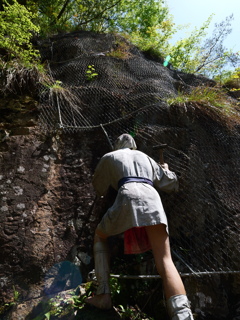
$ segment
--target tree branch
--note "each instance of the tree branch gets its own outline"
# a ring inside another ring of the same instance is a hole
[[[121,2],[123,0],[118,0],[116,3],[106,8],[97,14],[97,15],[90,19],[78,24],[77,27],[81,26],[82,25],[86,24],[92,21],[100,16],[104,15],[103,14],[103,13],[112,8]]]
[[[215,57],[210,60],[206,61],[206,60],[199,66],[197,68],[194,72],[195,73],[200,71],[200,70],[208,65],[213,62],[221,58],[221,56],[216,56],[218,57]]]
[[[77,25],[78,28],[81,24],[82,25],[86,24],[92,21],[100,16],[106,11],[112,8],[122,1],[123,0],[118,0],[116,3],[106,8],[99,13],[97,15],[90,19]],[[62,8],[57,17],[53,20],[52,21],[50,24],[51,26],[55,24],[59,19],[60,21],[60,19],[64,13],[67,7],[71,0],[66,0]]]
[[[66,9],[67,6],[71,0],[66,0],[63,6],[56,19],[54,20],[57,21],[61,18],[61,17]]]

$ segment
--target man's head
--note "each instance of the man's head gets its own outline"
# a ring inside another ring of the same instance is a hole
[[[124,148],[137,149],[137,147],[135,141],[131,135],[127,134],[121,134],[116,140],[114,144],[114,150],[122,149]]]

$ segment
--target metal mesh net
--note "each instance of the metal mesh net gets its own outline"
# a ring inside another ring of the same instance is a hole
[[[217,272],[230,273],[239,272],[240,259],[239,248],[240,241],[239,228],[240,221],[239,198],[239,113],[236,100],[231,100],[227,110],[193,102],[168,105],[167,98],[177,96],[179,91],[190,92],[193,87],[213,85],[210,80],[200,76],[189,75],[164,67],[161,62],[147,57],[122,38],[112,35],[78,32],[56,37],[39,43],[42,59],[49,63],[49,72],[55,82],[51,88],[41,87],[40,118],[42,126],[47,129],[60,128],[67,132],[96,130],[98,133],[103,130],[111,143],[121,133],[128,132],[134,136],[139,149],[158,161],[158,154],[151,147],[161,142],[169,144],[164,153],[165,161],[179,177],[181,187],[179,193],[170,195],[160,194],[169,220],[172,249],[179,272],[192,274]]]

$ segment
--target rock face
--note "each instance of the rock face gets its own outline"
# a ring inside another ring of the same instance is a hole
[[[92,162],[92,153],[88,151],[87,140],[86,136],[77,133],[74,140],[70,137],[65,137],[72,143],[64,142],[58,135],[42,133],[37,124],[37,115],[36,111],[32,115],[32,124],[31,128],[19,111],[18,118],[20,125],[15,123],[4,123],[4,131],[11,133],[1,143],[0,185],[1,189],[1,227],[0,231],[1,241],[1,296],[2,302],[7,302],[13,298],[13,287],[21,293],[23,301],[39,297],[47,286],[46,277],[53,266],[65,261],[75,261],[76,265],[80,264],[75,247],[79,245],[80,239],[83,246],[85,240],[91,233],[90,229],[86,230],[86,219],[94,198],[94,194],[91,186]],[[87,252],[79,252],[79,256],[87,266],[90,261],[91,248],[89,247]],[[80,284],[76,282],[62,285],[58,288],[52,287],[53,294],[56,290],[64,290]],[[79,148],[79,140],[82,146],[86,143],[85,148]],[[2,110],[6,109],[2,104]]]
[[[3,305],[12,300],[15,291],[20,292],[19,303],[12,312],[4,314],[6,319],[27,319],[42,297],[75,287],[86,280],[87,273],[93,268],[92,241],[95,228],[106,207],[113,201],[113,196],[105,203],[96,202],[91,178],[97,163],[102,155],[111,150],[110,144],[121,133],[130,132],[134,135],[139,149],[145,152],[158,161],[158,156],[151,146],[163,141],[169,145],[164,154],[165,160],[179,176],[180,190],[178,194],[161,195],[169,219],[173,256],[176,264],[183,277],[192,307],[199,319],[236,319],[239,315],[239,272],[239,233],[239,111],[234,106],[238,101],[229,99],[229,105],[226,112],[206,103],[167,103],[165,99],[177,96],[179,91],[190,92],[199,85],[206,89],[215,83],[201,76],[188,75],[163,67],[160,62],[152,60],[122,39],[113,36],[78,32],[53,38],[39,44],[43,60],[48,62],[53,78],[52,88],[40,87],[34,96],[28,92],[28,86],[22,87],[17,83],[15,94],[2,97],[0,104],[1,116],[0,139],[0,242],[1,246],[0,267],[0,298],[2,302],[2,315],[6,309]],[[126,261],[121,252],[121,239],[120,244],[111,242],[112,255]],[[113,272],[122,272],[120,265],[113,264]],[[132,273],[126,262],[124,273]],[[136,268],[134,272],[139,273],[141,268]],[[36,96],[39,102],[36,106]]]

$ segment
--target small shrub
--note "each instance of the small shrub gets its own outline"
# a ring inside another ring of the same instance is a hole
[[[88,81],[93,81],[91,80],[97,79],[95,78],[99,75],[98,74],[95,69],[95,66],[93,65],[88,65],[86,72],[86,77]]]
[[[203,105],[208,106],[221,107],[226,108],[230,106],[230,104],[224,91],[218,88],[202,87],[198,87],[193,90],[192,90],[190,94],[183,93],[179,93],[178,96],[172,98],[168,98],[166,102],[170,105],[177,104],[182,104],[190,102],[199,103]]]
[[[131,57],[132,55],[129,51],[130,47],[126,40],[117,40],[116,43],[116,47],[110,51],[107,55],[108,56],[121,59],[127,59]]]

